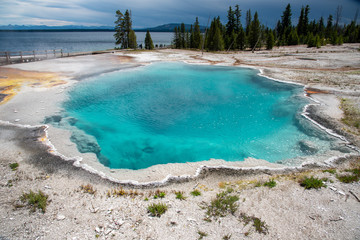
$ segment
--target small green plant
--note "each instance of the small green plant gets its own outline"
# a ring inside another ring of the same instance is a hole
[[[199,190],[195,189],[194,191],[190,192],[191,195],[195,197],[198,196],[202,195],[201,194],[201,192]]]
[[[360,168],[357,168],[353,169],[347,169],[344,171],[348,173],[349,174],[337,175],[336,174],[336,178],[341,182],[345,183],[349,183],[356,182],[360,180]]]
[[[208,234],[199,230],[198,232],[199,236],[198,240],[199,239],[202,239],[207,236],[208,236]]]
[[[259,181],[257,181],[256,183],[255,181],[254,187],[261,187],[262,185],[263,184]]]
[[[268,233],[268,229],[264,221],[260,221],[262,220],[258,218],[253,216],[248,216],[247,214],[243,213],[240,214],[240,219],[244,222],[245,226],[249,224],[251,222],[253,222],[253,225],[252,225],[258,233],[267,235],[266,234]],[[249,232],[248,232],[244,234],[246,235],[245,236],[249,235]]]
[[[96,192],[96,191],[91,184],[86,184],[88,185],[81,185],[80,188],[84,193],[95,194]]]
[[[337,175],[336,177],[340,182],[345,183],[350,183],[359,181],[359,177],[355,175]]]
[[[157,199],[158,197],[158,195],[154,195],[154,199]]]
[[[265,222],[261,221],[259,218],[254,217],[253,220],[253,226],[254,226],[256,231],[259,233],[265,234],[266,235],[268,231],[267,226],[266,228]]]
[[[176,199],[183,200],[187,199],[185,198],[187,197],[183,196],[183,192],[179,191],[177,191],[176,193],[175,191]]]
[[[321,179],[315,178],[312,175],[310,178],[306,177],[304,179],[300,180],[300,186],[304,187],[305,189],[309,189],[313,188],[318,189],[322,187],[326,187],[326,186]]]
[[[16,171],[18,169],[19,165],[19,163],[15,163],[17,162],[13,163],[10,163],[9,166],[12,170],[12,171]]]
[[[263,186],[265,186],[271,188],[275,187],[276,186],[276,182],[272,179],[273,180],[269,180],[269,181],[264,183]]]
[[[326,173],[326,172],[332,174],[336,174],[336,169],[326,169],[328,170],[324,170],[321,172]]]
[[[20,200],[24,203],[26,202],[29,207],[31,208],[31,212],[35,212],[37,208],[41,210],[44,214],[46,210],[48,196],[43,193],[43,192],[39,190],[38,193],[34,193],[31,189],[29,193],[23,193],[23,194],[20,198]]]
[[[166,192],[160,192],[159,195],[160,198],[164,198],[166,194],[164,193]]]
[[[218,218],[216,217],[223,217],[227,215],[229,213],[234,214],[238,208],[238,204],[236,203],[239,199],[239,197],[235,195],[231,195],[226,191],[216,194],[216,198],[212,200],[208,206],[206,207],[207,211],[207,213],[206,211],[207,216]]]
[[[146,196],[144,200],[144,201],[148,201],[149,200]]]
[[[166,212],[168,208],[166,204],[162,203],[157,203],[159,204],[152,203],[154,204],[150,204],[147,209],[148,209],[148,212],[153,216],[159,217]]]

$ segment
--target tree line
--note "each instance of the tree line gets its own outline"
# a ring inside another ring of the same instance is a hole
[[[301,7],[300,16],[296,25],[293,25],[291,19],[292,13],[291,6],[289,3],[283,12],[281,19],[277,22],[276,27],[272,29],[260,23],[258,13],[252,15],[251,10],[246,11],[245,26],[243,26],[240,19],[242,14],[238,4],[234,8],[230,6],[227,15],[227,22],[224,26],[218,17],[213,18],[209,27],[204,34],[201,33],[198,18],[196,18],[195,22],[187,32],[183,23],[174,29],[173,47],[180,49],[188,48],[193,49],[205,49],[211,51],[236,50],[242,50],[249,49],[253,50],[262,48],[271,49],[275,46],[283,46],[305,44],[309,47],[320,47],[326,44],[340,45],[344,43],[356,43],[360,42],[360,25],[356,24],[357,18],[357,13],[354,19],[350,24],[341,26],[339,23],[341,19],[342,8],[340,5],[336,10],[335,18],[331,13],[327,19],[326,23],[322,16],[318,21],[309,19],[310,8],[309,5]]]
[[[119,10],[116,11],[115,32],[114,36],[115,38],[115,43],[117,46],[118,44],[120,49],[136,49],[138,48],[135,31],[132,29],[132,25],[131,12],[132,11],[126,10],[124,14]],[[150,50],[154,49],[154,45],[149,31],[147,31],[145,38],[145,44],[144,48]],[[142,44],[140,47],[142,48]]]

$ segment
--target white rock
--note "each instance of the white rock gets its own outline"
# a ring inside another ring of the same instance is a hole
[[[59,220],[60,221],[65,219],[66,217],[64,215],[60,214],[57,215],[57,220]]]
[[[338,193],[344,196],[345,196],[345,193],[339,190]]]
[[[18,122],[20,121],[20,119],[16,119],[13,121]]]
[[[99,227],[96,227],[95,230],[97,233],[100,233],[101,231]]]

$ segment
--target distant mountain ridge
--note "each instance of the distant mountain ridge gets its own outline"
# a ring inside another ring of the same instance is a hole
[[[175,28],[176,27],[180,27],[181,25],[181,23],[168,23],[170,24],[166,24],[155,27],[150,28],[134,29],[136,31],[145,31],[149,30],[151,32],[173,32]],[[189,31],[191,27],[191,24],[184,24],[185,26],[186,31]],[[204,26],[200,26],[200,31],[204,32],[206,27]]]
[[[72,25],[58,26],[36,25],[0,25],[0,31],[114,31],[114,27],[110,26],[90,26]],[[173,32],[175,27],[180,27],[181,23],[170,23],[154,27],[144,28],[138,28],[133,30],[139,32],[144,32],[148,30],[151,32]],[[185,28],[188,32],[191,26],[190,24],[185,24]],[[205,30],[205,26],[200,26],[200,29],[203,33]]]

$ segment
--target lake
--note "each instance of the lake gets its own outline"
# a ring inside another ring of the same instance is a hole
[[[95,51],[113,49],[115,46],[114,32],[0,32],[0,51],[22,51],[45,50],[62,49],[66,53]],[[151,36],[154,44],[170,45],[174,34],[170,32],[152,32]],[[136,32],[137,40],[138,44],[143,44],[144,47],[145,32]]]

